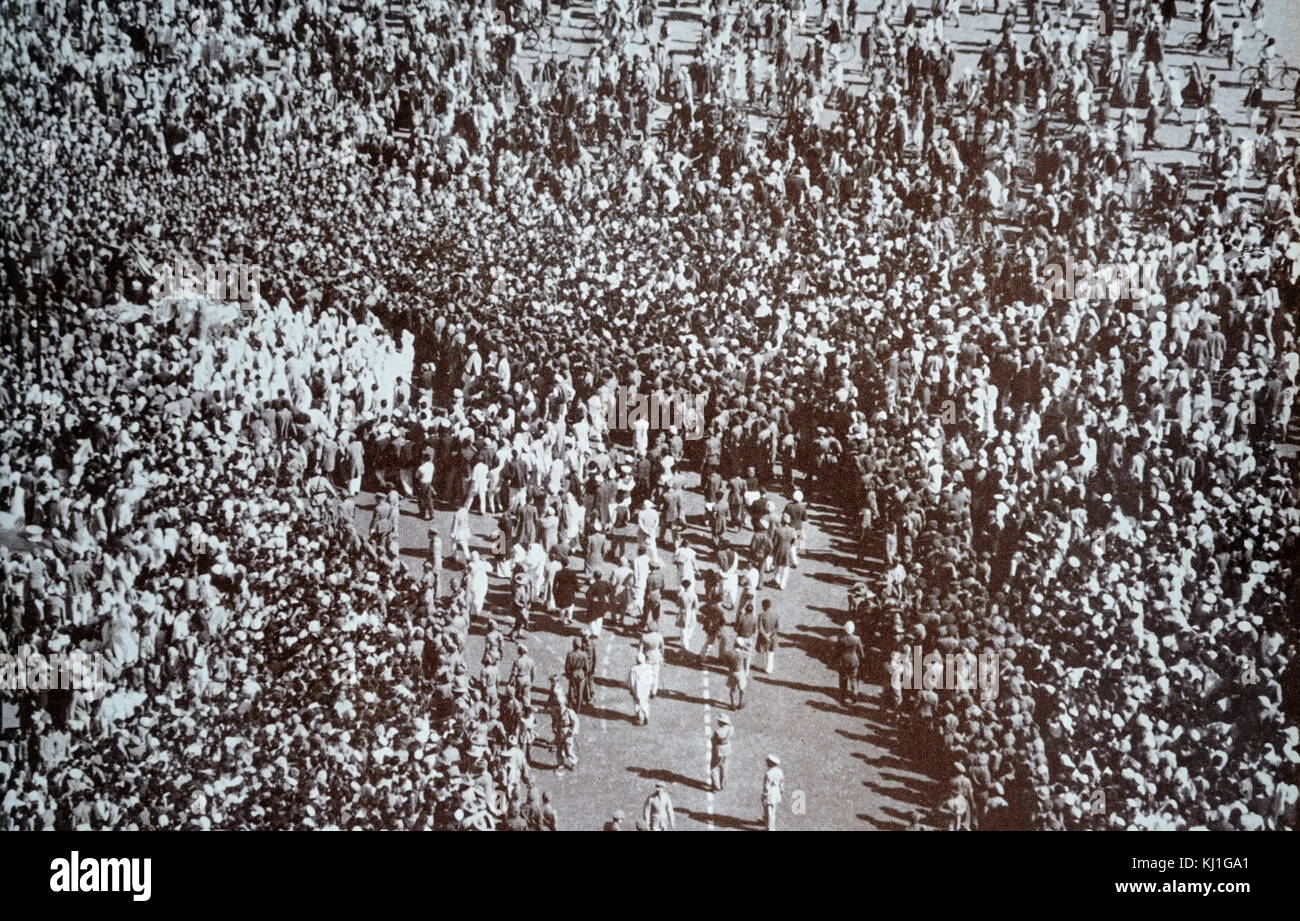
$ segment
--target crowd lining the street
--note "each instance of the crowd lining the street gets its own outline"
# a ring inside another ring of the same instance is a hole
[[[666,29],[674,10],[632,0],[585,5],[430,2],[399,14],[376,2],[164,3],[162,10],[73,0],[55,9],[20,2],[0,32],[4,149],[4,302],[20,333],[4,344],[0,478],[3,590],[0,648],[99,652],[108,660],[104,695],[18,695],[19,728],[2,736],[0,826],[14,828],[556,828],[557,816],[534,777],[540,717],[549,715],[556,760],[575,771],[601,629],[635,630],[644,651],[628,680],[638,721],[647,722],[669,640],[706,663],[715,644],[739,713],[751,667],[773,668],[781,627],[770,606],[797,566],[810,499],[840,504],[860,527],[859,584],[832,657],[850,714],[860,678],[890,688],[889,653],[907,646],[1000,653],[1001,692],[894,692],[900,735],[952,792],[926,821],[953,828],[1294,828],[1297,728],[1285,686],[1295,655],[1296,472],[1279,457],[1296,392],[1296,151],[1263,98],[1244,127],[1223,117],[1213,80],[1165,60],[1184,3],[1130,3],[1127,20],[1098,36],[1082,3],[1016,3],[975,67],[960,71],[945,6],[716,2],[700,5],[701,40],[689,50]],[[176,256],[259,266],[261,288],[246,304],[159,298],[153,272]],[[1088,297],[1043,287],[1045,267],[1156,264],[1154,287]],[[701,394],[701,418],[614,431],[607,409],[617,386],[663,399]],[[527,635],[544,609],[575,636],[543,708]],[[1202,159],[1207,192],[1141,154],[1176,115]],[[407,572],[397,537],[404,495],[424,519],[451,508],[451,531],[432,530],[422,573]],[[495,517],[489,550],[471,530],[471,511]],[[643,826],[667,827],[673,812],[647,802]],[[466,661],[467,636],[488,629],[480,662]],[[368,529],[356,506],[362,488],[377,498]],[[708,502],[702,520],[683,512],[689,489]]]

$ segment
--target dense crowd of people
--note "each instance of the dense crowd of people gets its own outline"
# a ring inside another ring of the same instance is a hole
[[[1295,825],[1295,721],[1285,687],[1295,655],[1296,480],[1278,454],[1296,392],[1296,154],[1270,104],[1242,128],[1223,117],[1215,79],[1166,60],[1186,3],[1138,3],[1099,34],[1083,4],[1011,3],[1001,32],[963,72],[944,16],[904,4],[707,2],[691,48],[652,2],[431,2],[400,14],[379,3],[170,3],[159,13],[78,0],[55,9],[22,3],[0,32],[4,130],[23,141],[0,152],[0,169],[24,179],[5,188],[5,305],[23,332],[6,346],[0,507],[31,544],[5,549],[3,645],[103,652],[110,689],[100,700],[22,698],[22,731],[4,736],[8,827],[555,827],[529,765],[538,723],[526,634],[536,607],[550,608],[579,635],[549,702],[558,759],[576,770],[578,723],[595,669],[593,634],[632,625],[645,651],[629,680],[638,720],[649,723],[671,608],[681,649],[705,659],[716,643],[739,710],[752,657],[780,646],[761,598],[798,562],[807,492],[844,504],[862,533],[855,631],[870,647],[850,669],[889,686],[883,663],[900,647],[999,652],[1002,694],[931,690],[897,695],[900,730],[954,793],[943,807],[961,828],[1289,828]],[[160,299],[153,272],[176,256],[259,267],[260,291],[244,304]],[[620,432],[606,411],[619,387],[663,399],[701,395],[702,418]],[[456,511],[446,540],[434,529],[424,573],[408,575],[396,539],[403,495]],[[1187,111],[1200,181],[1142,156]],[[470,624],[490,619],[492,581],[507,583],[516,654],[491,624],[480,663],[465,661]],[[1069,263],[1103,280],[1089,292],[1044,285],[1047,269]],[[369,533],[358,532],[355,497],[363,485],[379,494]],[[474,546],[470,509],[495,517],[492,551]],[[691,487],[707,501],[703,523],[682,511]],[[1108,269],[1154,265],[1134,287]]]

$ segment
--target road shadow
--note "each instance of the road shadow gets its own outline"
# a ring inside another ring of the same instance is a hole
[[[923,807],[932,800],[920,789],[911,787],[887,785],[874,783],[870,780],[863,780],[862,785],[880,797],[909,804],[915,807]]]
[[[833,705],[814,700],[807,701],[805,706],[824,712],[855,718],[862,717],[862,704],[857,704],[847,707],[838,701],[838,687],[827,694],[837,702]]]
[[[834,638],[842,635],[843,629],[839,628],[810,625],[798,625],[795,629],[808,633],[812,633],[827,638]],[[819,609],[809,608],[816,610],[830,610],[828,609]]]
[[[676,785],[708,792],[708,784],[702,780],[686,776],[675,772],[662,769],[653,769],[630,766],[624,769],[640,777],[644,780]]]
[[[833,686],[819,686],[755,675],[752,680],[758,683],[772,685],[811,694],[823,694],[835,699],[838,689]]]
[[[580,714],[598,720],[602,720],[610,722],[626,722],[635,724],[635,718],[633,714],[621,711],[603,707],[589,707]]]
[[[820,572],[818,573],[805,573],[806,578],[810,580],[836,585],[851,586],[858,580],[853,578],[832,573]],[[853,571],[853,567],[840,563],[834,563],[833,565],[840,569]]]
[[[847,609],[838,607],[827,607],[823,606],[809,605],[808,610],[820,613],[825,614],[830,621],[840,627],[850,618]],[[837,636],[839,631],[835,631]]]
[[[717,828],[752,831],[762,829],[764,825],[762,820],[745,820],[738,817],[719,814],[712,814],[678,807],[675,811],[699,822]]]
[[[658,697],[662,699],[679,701],[690,704],[717,704],[717,701],[694,697],[679,691],[663,688],[659,688]]]
[[[907,824],[901,822],[888,819],[884,819],[865,813],[859,813],[854,817],[872,826],[873,830],[884,831],[901,831],[907,829]],[[886,808],[882,808],[882,812],[890,811]]]
[[[882,741],[878,738],[863,734],[855,733],[842,729],[834,729],[834,733],[848,740],[878,747],[882,747]]]
[[[814,659],[834,675],[835,671],[832,667],[836,657],[836,644],[827,638],[814,634],[804,632],[786,633],[786,639],[789,644],[794,646],[810,658]]]

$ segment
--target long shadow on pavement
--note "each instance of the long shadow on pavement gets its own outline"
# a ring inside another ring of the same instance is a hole
[[[675,811],[691,818],[703,824],[710,825],[717,828],[729,828],[739,830],[747,830],[751,831],[763,828],[763,820],[747,820],[736,817],[690,810],[678,807]]]
[[[681,692],[665,688],[660,688],[658,695],[659,698],[684,702],[690,704],[717,704],[718,702],[714,700],[706,700],[702,698],[694,697]]]
[[[590,707],[583,711],[582,715],[598,720],[603,720],[611,722],[618,722],[623,721],[635,724],[635,719],[632,714],[621,711],[608,708],[594,707]]]
[[[693,788],[704,791],[708,791],[708,784],[699,779],[685,776],[674,772],[662,769],[653,769],[630,766],[624,770],[635,774],[647,781],[656,781]]]

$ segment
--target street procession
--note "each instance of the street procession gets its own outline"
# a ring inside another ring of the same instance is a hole
[[[56,0],[12,0],[0,22],[3,315],[0,378],[0,830],[695,830],[1295,830],[1300,797],[1296,569],[1300,534],[1297,303],[1300,268],[1300,29],[1288,0]]]

